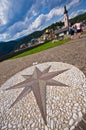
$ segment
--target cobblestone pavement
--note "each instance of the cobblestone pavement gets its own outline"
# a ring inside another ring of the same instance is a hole
[[[2,106],[0,112],[1,120],[0,124],[1,130],[75,130],[86,130],[86,113],[85,115],[86,109],[86,89],[85,87],[81,88],[80,87],[81,93],[78,88],[76,91],[80,93],[76,93],[75,88],[73,89],[69,89],[65,90],[65,88],[62,88],[61,91],[57,88],[52,90],[52,86],[51,88],[47,88],[48,95],[47,104],[47,109],[49,109],[47,118],[48,124],[48,126],[45,126],[42,119],[37,106],[32,92],[28,95],[17,105],[11,109],[10,110],[8,109],[10,104],[15,100],[11,97],[17,98],[15,97],[19,94],[19,90],[7,92],[3,93],[3,91],[0,92],[0,106]],[[86,35],[83,35],[81,39],[76,39],[64,45],[59,46],[42,52],[21,58],[9,61],[10,60],[6,61],[0,63],[0,85],[1,85],[6,82],[6,80],[18,72],[37,63],[50,62],[65,62],[73,65],[79,68],[86,76],[86,41]],[[70,112],[70,108],[74,109]],[[72,102],[70,97],[73,97]],[[48,107],[48,104],[52,104],[51,106],[49,105]],[[53,111],[54,108],[57,111]],[[73,95],[70,94],[71,91]],[[74,126],[78,125],[76,128]],[[69,94],[69,95],[66,94],[70,93]],[[30,101],[33,100],[33,102]],[[59,95],[57,96],[54,95]],[[60,97],[61,99],[58,98]]]

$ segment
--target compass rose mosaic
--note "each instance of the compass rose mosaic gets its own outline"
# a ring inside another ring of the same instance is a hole
[[[76,121],[81,119],[84,112],[85,114],[86,110],[86,104],[85,106],[86,101],[85,97],[86,91],[85,77],[83,73],[80,70],[73,66],[65,63],[55,62],[46,62],[48,63],[44,63],[29,67],[18,73],[11,78],[2,85],[0,89],[0,97],[2,96],[0,103],[1,107],[1,112],[3,111],[5,114],[3,118],[2,120],[2,113],[0,120],[2,121],[4,118],[4,122],[7,118],[8,122],[7,128],[8,127],[8,130],[10,129],[9,127],[14,127],[12,121],[15,122],[15,129],[20,128],[24,129],[24,128],[33,130],[38,129],[56,129],[63,129],[63,130],[71,128],[71,129],[75,127],[77,123],[78,122]],[[16,124],[16,120],[18,120],[18,124]],[[1,126],[2,129],[5,126]],[[23,126],[22,124],[23,121]]]
[[[41,71],[40,71],[36,66],[32,75],[22,75],[24,76],[26,80],[22,82],[21,82],[14,86],[7,89],[5,90],[20,88],[24,88],[23,90],[19,95],[15,101],[11,106],[11,107],[26,95],[32,90],[36,99],[38,105],[41,112],[43,118],[46,124],[46,98],[45,100],[46,96],[46,85],[59,86],[66,86],[66,87],[68,86],[62,83],[52,79],[54,77],[68,70],[57,71],[53,72],[48,72],[50,68],[50,66],[44,70],[43,72]]]

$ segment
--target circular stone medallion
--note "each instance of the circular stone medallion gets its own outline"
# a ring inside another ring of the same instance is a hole
[[[19,72],[13,76],[2,85],[0,89],[0,128],[4,130],[12,130],[10,129],[17,130],[67,130],[74,129],[77,124],[82,118],[83,115],[86,111],[86,79],[84,74],[77,68],[72,65],[60,62],[45,62],[47,63],[38,64],[27,68],[20,72]]]

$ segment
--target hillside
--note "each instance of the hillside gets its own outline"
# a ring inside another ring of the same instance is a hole
[[[25,44],[26,44],[31,41],[31,39],[40,37],[45,31],[47,29],[53,29],[54,30],[60,28],[64,25],[64,23],[60,21],[60,22],[53,23],[53,24],[46,28],[40,31],[33,32],[32,34],[25,36],[21,38],[17,39],[13,41],[5,42],[0,42],[0,57],[14,51],[20,47],[20,45]],[[74,24],[78,19],[82,21],[82,20],[86,20],[86,13],[82,14],[71,19],[70,18],[70,22],[72,22]]]
[[[84,21],[82,20],[86,20],[86,13],[82,14],[81,14],[69,20],[70,22],[74,24],[75,22],[76,24],[77,20]]]

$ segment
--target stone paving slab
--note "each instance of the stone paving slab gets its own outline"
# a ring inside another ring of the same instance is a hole
[[[52,62],[54,61],[67,63],[71,64],[77,67],[81,70],[82,70],[85,75],[86,75],[86,35],[84,35],[80,38],[82,39],[77,39],[70,41],[70,42],[60,46],[46,50],[42,52],[37,53],[35,54],[20,58],[14,60],[10,60],[4,61],[0,63],[0,86],[3,83],[13,75],[18,72],[29,66],[32,66],[35,62],[39,63],[48,62]],[[54,44],[53,42],[52,44]]]
[[[1,86],[0,91],[0,114],[1,130],[11,130],[9,129],[16,130],[36,130],[34,129],[43,130],[73,130],[78,123],[82,118],[83,114],[85,114],[86,110],[86,80],[85,76],[80,70],[73,66],[65,63],[59,62],[47,62],[40,64],[27,68],[22,71],[19,72],[8,80]],[[51,72],[59,70],[63,70],[68,69],[67,71],[54,78],[54,80],[58,80],[58,81],[63,83],[69,86],[70,87],[51,86],[47,86],[46,97],[46,104],[47,114],[47,127],[45,124],[38,108],[36,101],[32,92],[26,96],[12,108],[10,110],[9,108],[10,106],[14,101],[22,90],[23,89],[16,89],[5,91],[3,90],[14,85],[15,84],[19,83],[17,82],[22,82],[24,79],[22,75],[30,75],[33,73],[35,66],[41,70],[42,71],[46,69],[47,67],[51,66],[50,70],[49,71]],[[84,128],[84,125],[82,121],[80,125],[80,126]]]
[[[7,81],[5,80],[7,80],[12,76],[18,72],[26,68],[26,67],[30,67],[31,66],[37,62],[38,64],[40,63],[47,62],[51,62],[55,61],[60,62],[58,61],[71,64],[77,67],[86,75],[86,35],[83,35],[80,39],[76,39],[70,42],[65,44],[48,50],[35,54],[28,56],[13,60],[10,61],[8,60],[0,63],[0,85],[1,85]],[[80,130],[78,129],[83,130],[81,129],[85,130],[86,128],[82,129],[79,123],[78,126],[74,129],[76,130]],[[86,114],[84,114],[84,116],[81,121],[84,119],[85,119],[84,122],[86,124],[85,121],[86,121],[85,117],[86,119]],[[4,117],[4,119],[7,119],[5,113],[3,113]],[[11,130],[16,130],[16,128],[11,129],[11,128],[8,129]],[[31,130],[32,130],[34,125],[33,123]],[[20,116],[20,120],[22,120],[21,118],[21,114]],[[51,119],[51,125],[53,121]],[[12,127],[10,125],[12,124],[9,124],[9,127]],[[6,130],[5,125],[3,129],[5,129]],[[47,127],[45,127],[45,130],[47,130]],[[32,117],[34,118],[34,114]],[[67,129],[65,128],[65,130],[69,130]],[[32,106],[31,110],[33,108]],[[83,123],[83,122],[81,123],[82,125]],[[38,130],[38,128],[35,129]],[[14,115],[15,117],[15,112]],[[75,128],[70,128],[73,129]],[[23,127],[22,129],[24,129]],[[4,96],[5,98],[5,95]],[[11,116],[10,117],[11,119]],[[29,130],[29,127],[28,128]]]

